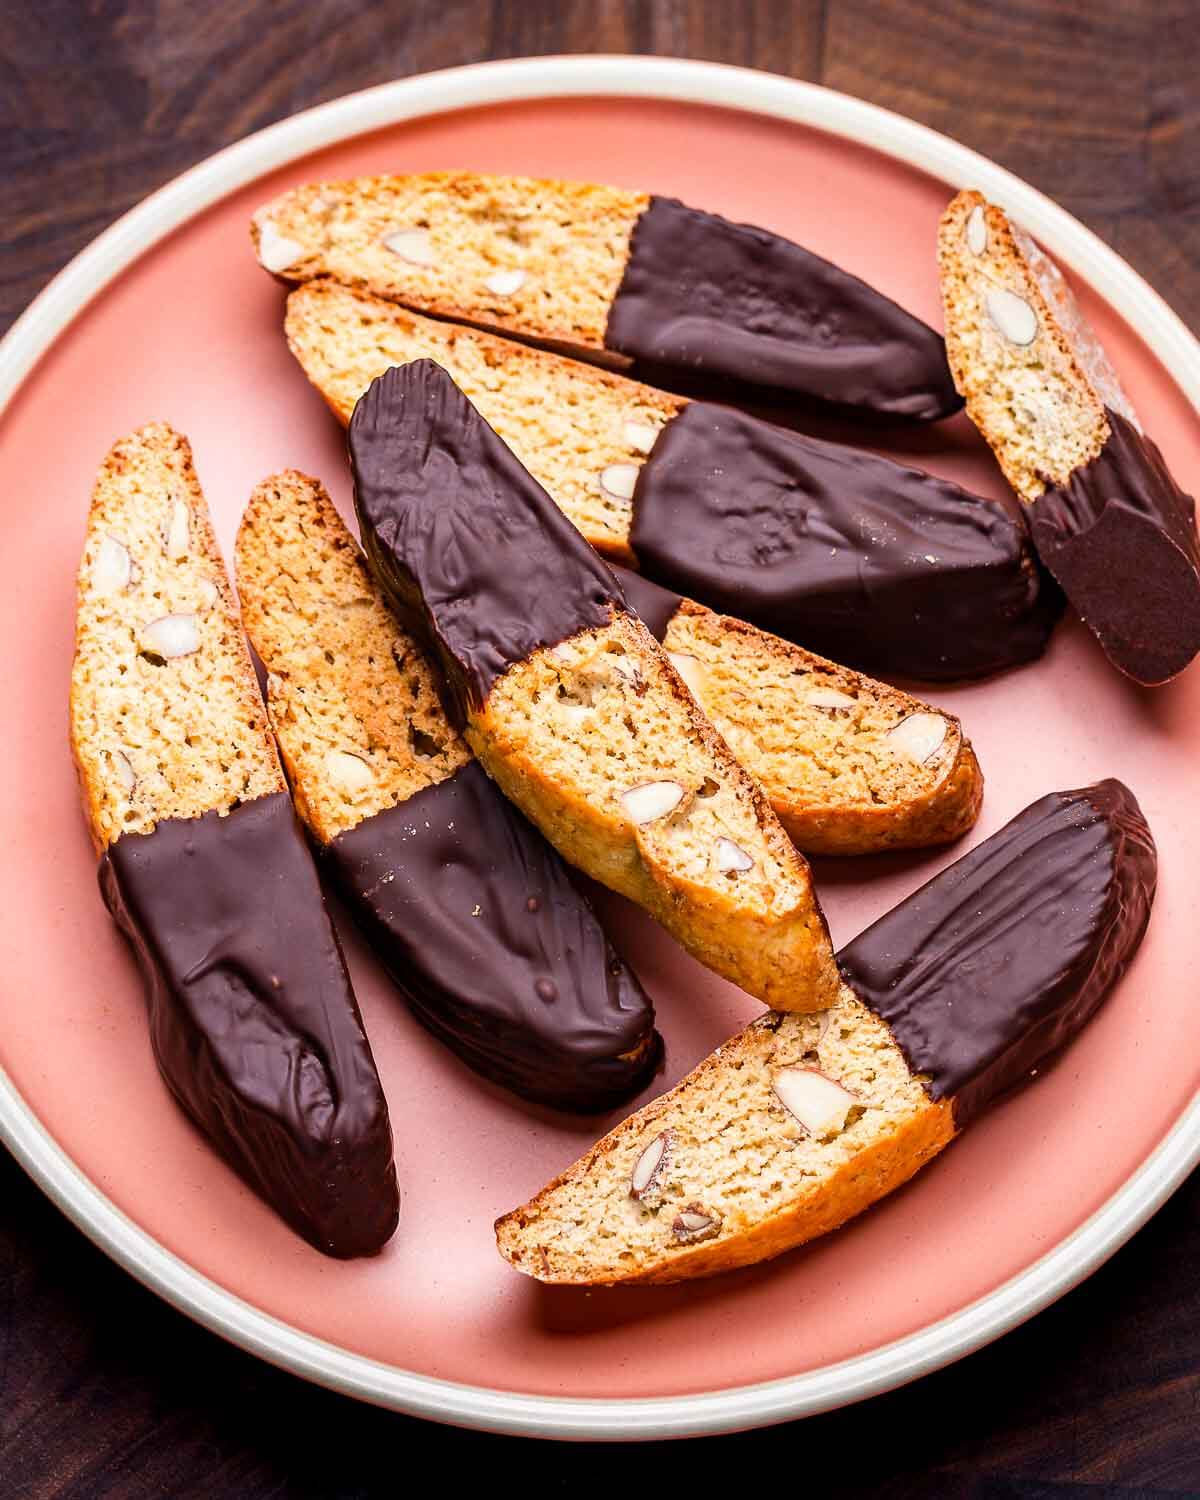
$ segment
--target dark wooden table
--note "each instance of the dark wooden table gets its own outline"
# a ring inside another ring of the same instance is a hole
[[[391,78],[481,59],[563,52],[661,53],[750,65],[812,79],[891,107],[943,130],[1013,168],[1085,220],[1140,270],[1192,326],[1200,326],[1200,2],[1193,0],[447,0],[10,0],[0,7],[0,190],[7,247],[0,272],[0,327],[5,327],[66,260],[143,195],[219,147],[306,106]],[[736,1462],[744,1483],[839,1495],[1001,1497],[1200,1494],[1200,1176],[1100,1272],[1034,1322],[948,1371],[866,1405],[766,1433],[641,1449],[568,1449],[449,1431],[357,1405],[257,1363],[164,1306],[101,1256],[0,1152],[0,1499],[263,1500],[271,1495],[356,1500],[400,1494],[415,1482],[456,1486],[472,1475],[492,1491],[622,1493],[633,1486],[703,1494],[714,1488],[714,1459]]]

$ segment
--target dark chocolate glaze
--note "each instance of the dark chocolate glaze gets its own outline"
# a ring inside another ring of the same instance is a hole
[[[693,402],[665,427],[640,472],[634,496],[631,544],[645,574],[715,609],[739,617],[851,667],[936,681],[975,677],[1031,660],[1043,651],[1062,602],[1056,588],[1039,572],[1019,503],[987,500],[945,480],[853,448],[805,437],[724,407]]]
[[[1184,669],[1200,649],[1200,544],[1197,537],[1194,500],[1175,483],[1157,447],[1120,414],[1106,410],[1111,432],[1100,454],[1074,471],[1065,485],[1049,487],[1030,507],[1031,534],[1040,556],[1116,666],[1139,683],[1158,685]]]
[[[367,559],[390,601],[416,620],[438,648],[455,696],[478,709],[497,677],[538,649],[608,622],[614,607],[623,603],[610,571],[438,364],[428,359],[390,369],[374,381],[355,407],[348,431],[357,511]]]
[[[678,369],[682,374],[725,377],[744,386],[796,392],[844,407],[913,420],[934,420],[961,409],[940,335],[867,284],[781,236],[655,196],[634,226],[625,273],[609,313],[604,346],[663,370]]]
[[[1144,935],[1155,891],[1157,863],[1154,842],[1134,796],[1121,782],[1110,779],[1080,790],[1054,793],[1041,799],[866,930],[838,954],[845,978],[860,997],[889,1025],[913,1072],[925,1076],[932,1098],[952,1098],[956,1124],[963,1126],[1001,1093],[1022,1081],[1080,1030],[1123,974]]]
[[[335,837],[323,852],[341,893],[419,1020],[478,1073],[535,1102],[578,1112],[602,1112],[626,1101],[649,1081],[661,1062],[663,1051],[651,1004],[635,976],[615,954],[590,906],[558,856],[472,760],[454,775]]]
[[[637,614],[650,632],[660,643],[664,640],[669,625],[682,601],[680,595],[653,582],[642,575],[617,564],[608,564],[616,578],[629,608]]]
[[[245,1179],[301,1235],[327,1254],[344,1257],[374,1253],[388,1240],[398,1223],[399,1203],[387,1107],[337,939],[325,908],[313,863],[287,794],[279,793],[248,802],[226,815],[163,819],[150,834],[125,833],[110,846],[100,861],[100,884],[105,903],[133,947],[146,982],[152,1045],[162,1076],[182,1108]]]

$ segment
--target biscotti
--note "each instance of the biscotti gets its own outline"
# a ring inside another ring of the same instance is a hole
[[[309,184],[285,193],[255,213],[251,235],[264,268],[292,283],[324,275],[429,312],[600,356],[616,354],[652,368],[658,383],[716,381],[736,392],[798,396],[889,418],[933,420],[960,409],[939,335],[867,284],[778,235],[653,195],[589,184],[452,172]]]
[[[743,622],[711,611],[623,568],[615,568],[625,598],[660,643],[706,715],[740,761],[759,783],[796,847],[810,854],[850,855],[947,843],[965,833],[979,815],[984,777],[958,720],[896,689],[841,667]]]
[[[1146,436],[1096,335],[1086,323],[1062,274],[1035,242],[977,192],[962,192],[944,213],[938,238],[950,363],[972,419],[990,445],[1014,489],[1029,508],[1030,529],[1039,555],[1118,669],[1143,684],[1161,684],[1182,670],[1200,649],[1200,553],[1193,500],[1177,486],[1154,443]]]
[[[106,904],[134,949],[146,983],[152,1044],[160,1072],[179,1104],[227,1160],[305,1239],[332,1256],[376,1252],[395,1230],[399,1208],[387,1108],[347,972],[282,775],[253,670],[186,440],[160,423],[118,441],[105,460],[95,486],[79,578],[77,631],[70,700],[71,740]]]
[[[668,1093],[627,1119],[532,1200],[496,1222],[498,1249],[515,1268],[544,1282],[562,1284],[663,1283],[704,1276],[770,1258],[841,1225],[914,1175],[999,1093],[1028,1079],[1085,1024],[1121,976],[1142,940],[1157,881],[1154,845],[1135,798],[1112,780],[1043,798],[860,935],[839,954],[846,982],[825,1017],[770,1014],[750,1024]]]
[[[645,907],[703,963],[777,1009],[810,1010],[831,1004],[838,985],[828,934],[807,870],[763,796],[710,725],[649,631],[626,606],[613,575],[438,366],[420,360],[379,377],[359,403],[349,428],[356,503],[366,555],[390,603],[415,617],[438,651],[469,741],[487,771],[571,863]]]
[[[288,342],[307,375],[344,423],[371,381],[392,366],[430,357],[442,366],[591,544],[611,560],[631,566],[701,602],[855,667],[934,681],[973,677],[1031,660],[1042,652],[1061,607],[1061,596],[1038,569],[1019,504],[983,499],[947,481],[843,445],[806,438],[729,409],[682,401],[631,380],[481,332],[427,319],[366,293],[320,280],[298,288],[289,296],[286,323]]]
[[[289,470],[258,485],[241,523],[237,545],[237,578],[247,633],[268,670],[268,709],[299,810],[339,891],[420,1021],[477,1072],[532,1101],[581,1112],[598,1112],[626,1101],[651,1078],[663,1054],[651,1006],[633,972],[618,957],[559,857],[485,775],[440,705],[435,667],[420,644],[397,624],[378,595],[355,544],[319,482]]]

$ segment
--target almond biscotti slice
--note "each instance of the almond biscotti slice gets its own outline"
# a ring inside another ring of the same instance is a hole
[[[1043,651],[1062,599],[1038,569],[1019,504],[988,500],[940,478],[852,448],[808,438],[726,408],[674,398],[628,379],[472,329],[427,319],[367,293],[319,280],[299,287],[289,296],[286,323],[288,342],[308,377],[344,423],[371,381],[391,366],[430,357],[443,367],[592,545],[604,554],[713,607],[856,667],[937,681],[977,676],[1033,659]]]
[[[552,1284],[664,1283],[705,1276],[768,1259],[839,1226],[910,1178],[1000,1093],[1028,1079],[1083,1027],[1127,968],[1146,930],[1156,883],[1155,847],[1135,798],[1120,782],[1111,781],[1044,797],[861,934],[838,955],[846,981],[825,1016],[770,1014],[750,1024],[669,1092],[627,1119],[528,1203],[497,1220],[499,1251],[518,1271]]]
[[[256,212],[251,233],[261,265],[289,283],[325,276],[432,313],[587,352],[645,362],[660,383],[718,381],[745,392],[800,396],[894,418],[932,420],[959,410],[941,336],[864,282],[778,235],[654,195],[589,184],[451,171],[309,184],[288,191]]]
[[[230,1164],[304,1237],[329,1255],[350,1256],[376,1252],[395,1230],[399,1205],[387,1108],[340,949],[285,785],[237,614],[186,440],[164,424],[154,424],[117,442],[99,469],[78,583],[77,634],[70,695],[70,733],[106,904],[135,951],[146,982],[152,1045],[161,1074],[178,1103]]]
[[[958,719],[887,685],[841,667],[741,621],[711,611],[620,567],[615,570],[626,600],[660,643],[704,712],[742,764],[760,784],[796,847],[810,854],[851,855],[948,843],[967,831],[978,817],[984,783],[978,762]]]
[[[1178,487],[1126,398],[1115,372],[1060,271],[1033,240],[975,191],[960,192],[943,215],[939,236],[939,259],[951,365],[969,414],[993,450],[1013,488],[1028,507],[1033,539],[1040,556],[1117,667],[1140,683],[1159,684],[1181,671],[1200,649],[1200,552],[1193,500]]]
[[[626,605],[613,575],[436,364],[420,360],[379,377],[358,405],[349,428],[356,504],[368,559],[389,601],[412,614],[438,649],[470,743],[487,771],[571,863],[645,907],[701,961],[777,1009],[813,1010],[832,1003],[838,983],[826,926],[808,872],[761,792],[710,725],[651,634]]]
[[[351,911],[421,1022],[480,1074],[536,1102],[586,1113],[612,1108],[642,1089],[663,1055],[652,1007],[636,977],[612,949],[589,903],[572,882],[560,858],[487,777],[441,707],[435,666],[419,643],[397,624],[374,587],[358,549],[320,483],[290,470],[258,485],[240,525],[236,552],[238,585],[247,633],[268,670],[268,708],[299,811]]]

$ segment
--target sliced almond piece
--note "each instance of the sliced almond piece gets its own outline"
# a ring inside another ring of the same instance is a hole
[[[667,815],[678,806],[684,795],[684,789],[679,783],[669,780],[641,783],[621,794],[622,803],[633,824],[642,826]]]
[[[164,542],[165,552],[169,560],[176,561],[186,557],[189,551],[190,537],[190,514],[187,506],[182,500],[173,500]]]
[[[968,216],[965,227],[965,236],[968,247],[974,255],[981,256],[986,253],[988,242],[988,234],[986,218],[982,205],[976,205]]]
[[[690,691],[697,700],[701,700],[707,683],[707,674],[703,663],[696,657],[688,654],[667,652],[670,661]]]
[[[148,652],[167,660],[179,658],[197,652],[200,647],[200,635],[198,617],[195,613],[178,613],[161,616],[142,627],[141,638],[144,647]]]
[[[653,426],[630,420],[625,422],[623,429],[623,434],[626,444],[635,451],[642,454],[650,454],[659,434]]]
[[[908,716],[888,731],[885,737],[887,742],[894,750],[911,758],[919,764],[927,763],[942,748],[947,732],[947,721],[942,715],[930,713],[916,713]]]
[[[200,597],[202,610],[206,611],[215,607],[220,599],[220,593],[217,584],[211,579],[202,578],[198,581],[197,588]]]
[[[133,567],[130,553],[123,543],[106,533],[101,539],[92,571],[92,586],[103,594],[118,592],[128,588],[133,578]]]
[[[280,273],[304,257],[305,249],[300,243],[282,234],[270,219],[262,222],[259,227],[258,256],[260,263],[265,269],[274,274]]]
[[[739,873],[752,869],[755,862],[739,845],[729,838],[722,836],[716,840],[715,863],[717,870],[723,873]]]
[[[642,1201],[657,1188],[670,1165],[674,1133],[669,1129],[657,1135],[642,1152],[635,1163],[630,1180],[630,1196]]]
[[[593,707],[580,703],[565,703],[561,709],[562,719],[573,729],[578,729],[587,721],[594,716],[595,711]]]
[[[137,777],[130,759],[122,750],[111,750],[109,754],[114,773],[123,789],[127,794],[132,792],[136,784]]]
[[[634,660],[615,653],[605,653],[605,660],[618,677],[627,684],[636,688],[642,683],[642,675],[639,666]]]
[[[500,269],[487,277],[484,283],[486,290],[499,297],[508,297],[513,295],[523,287],[528,277],[528,273],[523,268]]]
[[[856,1102],[855,1096],[834,1080],[819,1071],[799,1066],[778,1069],[772,1080],[772,1089],[788,1112],[815,1138],[823,1139],[844,1129],[849,1112]]]
[[[636,485],[639,469],[638,465],[626,463],[608,465],[599,475],[600,486],[606,493],[615,498],[627,501],[632,500]]]
[[[719,1216],[698,1203],[692,1203],[679,1213],[672,1223],[672,1232],[679,1243],[692,1243],[713,1237],[719,1232],[721,1221]]]
[[[374,783],[374,775],[368,763],[357,754],[341,750],[332,750],[325,757],[325,771],[332,785],[344,792],[351,794],[365,790]]]
[[[1003,287],[988,287],[985,296],[985,304],[990,319],[1003,336],[1015,345],[1022,347],[1030,345],[1037,336],[1039,328],[1038,318],[1034,308],[1021,296]]]
[[[818,687],[806,690],[803,700],[807,706],[830,710],[850,709],[857,706],[857,701],[851,696],[833,688]]]
[[[385,248],[409,264],[427,268],[436,264],[428,230],[421,228],[401,228],[393,231],[383,236],[381,242]]]

